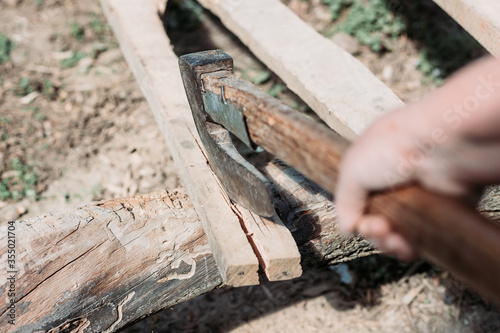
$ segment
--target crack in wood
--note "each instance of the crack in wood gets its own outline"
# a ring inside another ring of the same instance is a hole
[[[100,242],[102,243],[97,244],[74,259],[68,262],[61,267],[59,268],[39,283],[36,285],[24,295],[14,302],[17,307],[19,303],[44,283],[60,272],[65,268],[83,257],[103,244],[105,242]],[[6,308],[6,310],[1,313],[0,314],[0,318],[4,315],[7,310]]]
[[[59,245],[60,243],[66,239],[79,230],[81,223],[81,221],[79,221],[77,227],[67,235],[55,243],[55,246]]]

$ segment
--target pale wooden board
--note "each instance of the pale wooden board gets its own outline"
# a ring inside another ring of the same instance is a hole
[[[284,80],[288,87],[296,93],[330,126],[347,139],[353,139],[363,131],[369,124],[387,111],[403,105],[402,101],[361,63],[345,51],[318,33],[298,17],[287,7],[278,0],[198,0],[201,4],[218,16],[227,27],[262,61],[273,71]]]
[[[500,1],[496,0],[433,0],[437,4],[451,16],[494,56],[500,59]]]
[[[258,261],[242,230],[238,219],[231,210],[200,149],[201,144],[194,125],[178,68],[177,57],[172,51],[157,13],[157,0],[102,0],[103,8],[116,36],[119,40],[121,49],[139,84],[142,91],[149,103],[175,161],[187,190],[201,219],[222,276],[226,283],[236,286],[258,284]]]
[[[294,250],[296,244],[293,238],[289,236],[289,231],[283,223],[276,215],[271,218],[262,218],[240,206],[236,206],[236,212],[240,215],[244,228],[250,241],[258,255],[263,254],[259,257],[261,265],[270,281],[278,281],[291,279],[302,275],[301,259],[299,253],[289,252]]]
[[[185,94],[178,66],[178,58],[173,52],[158,15],[156,0],[102,0],[102,4],[107,17],[120,43],[123,53],[152,109],[186,187],[204,227],[222,277],[227,284],[235,286],[258,284],[258,260],[251,247],[230,202],[207,164]],[[287,256],[282,259],[289,260],[290,279],[295,277],[297,259],[300,255],[295,244],[290,245]],[[271,239],[263,238],[257,240],[265,243],[284,238],[293,239],[288,230],[276,229]],[[260,255],[266,257],[267,252]]]

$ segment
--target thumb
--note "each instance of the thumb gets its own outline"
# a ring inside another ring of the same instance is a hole
[[[364,213],[368,193],[359,183],[354,180],[349,179],[348,175],[344,175],[340,177],[335,195],[336,208],[339,226],[340,231],[345,234],[350,234],[357,230],[357,225]]]

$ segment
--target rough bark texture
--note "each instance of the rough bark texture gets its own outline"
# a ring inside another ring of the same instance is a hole
[[[260,168],[264,173],[275,185],[276,191],[274,198],[277,212],[283,222],[291,231],[301,251],[303,268],[327,264],[333,265],[380,252],[373,249],[369,242],[359,237],[345,237],[340,234],[337,225],[335,207],[332,195],[323,190],[317,185],[308,180],[301,174],[294,169],[279,161],[266,162],[261,160]]]

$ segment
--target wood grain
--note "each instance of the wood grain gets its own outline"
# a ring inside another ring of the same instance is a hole
[[[433,0],[437,4],[451,16],[494,56],[500,59],[500,2],[496,0]]]
[[[407,188],[373,195],[371,210],[375,215],[382,215],[390,221],[395,229],[405,237],[421,256],[450,271],[487,296],[500,302],[500,262],[497,257],[500,252],[500,226],[480,215],[473,209],[455,199],[432,193],[414,185]],[[221,71],[203,75],[204,89],[215,94],[225,94],[220,98],[240,110],[246,118],[251,139],[257,144],[303,173],[331,193],[335,191],[337,172],[341,158],[346,146],[345,140],[335,135],[325,126],[312,120],[272,98],[249,83],[226,71]]]
[[[114,332],[139,319],[163,309],[213,289],[222,283],[217,267],[206,236],[194,208],[184,189],[179,189],[141,196],[95,203],[22,221],[13,222],[16,236],[15,326],[8,323],[9,318],[7,308],[10,297],[0,298],[0,332],[30,332],[34,331],[69,332]],[[7,267],[7,224],[0,228],[0,250],[2,267]],[[8,287],[6,270],[2,269],[0,287],[3,296]]]
[[[237,109],[242,110],[246,120],[251,139],[258,145],[295,168],[311,180],[319,184],[325,189],[333,193],[336,185],[337,171],[343,151],[347,146],[347,142],[329,128],[288,107],[264,93],[246,81],[239,78],[226,71],[217,72],[203,75],[203,80],[205,89],[217,95],[224,91],[225,99],[234,105]]]

